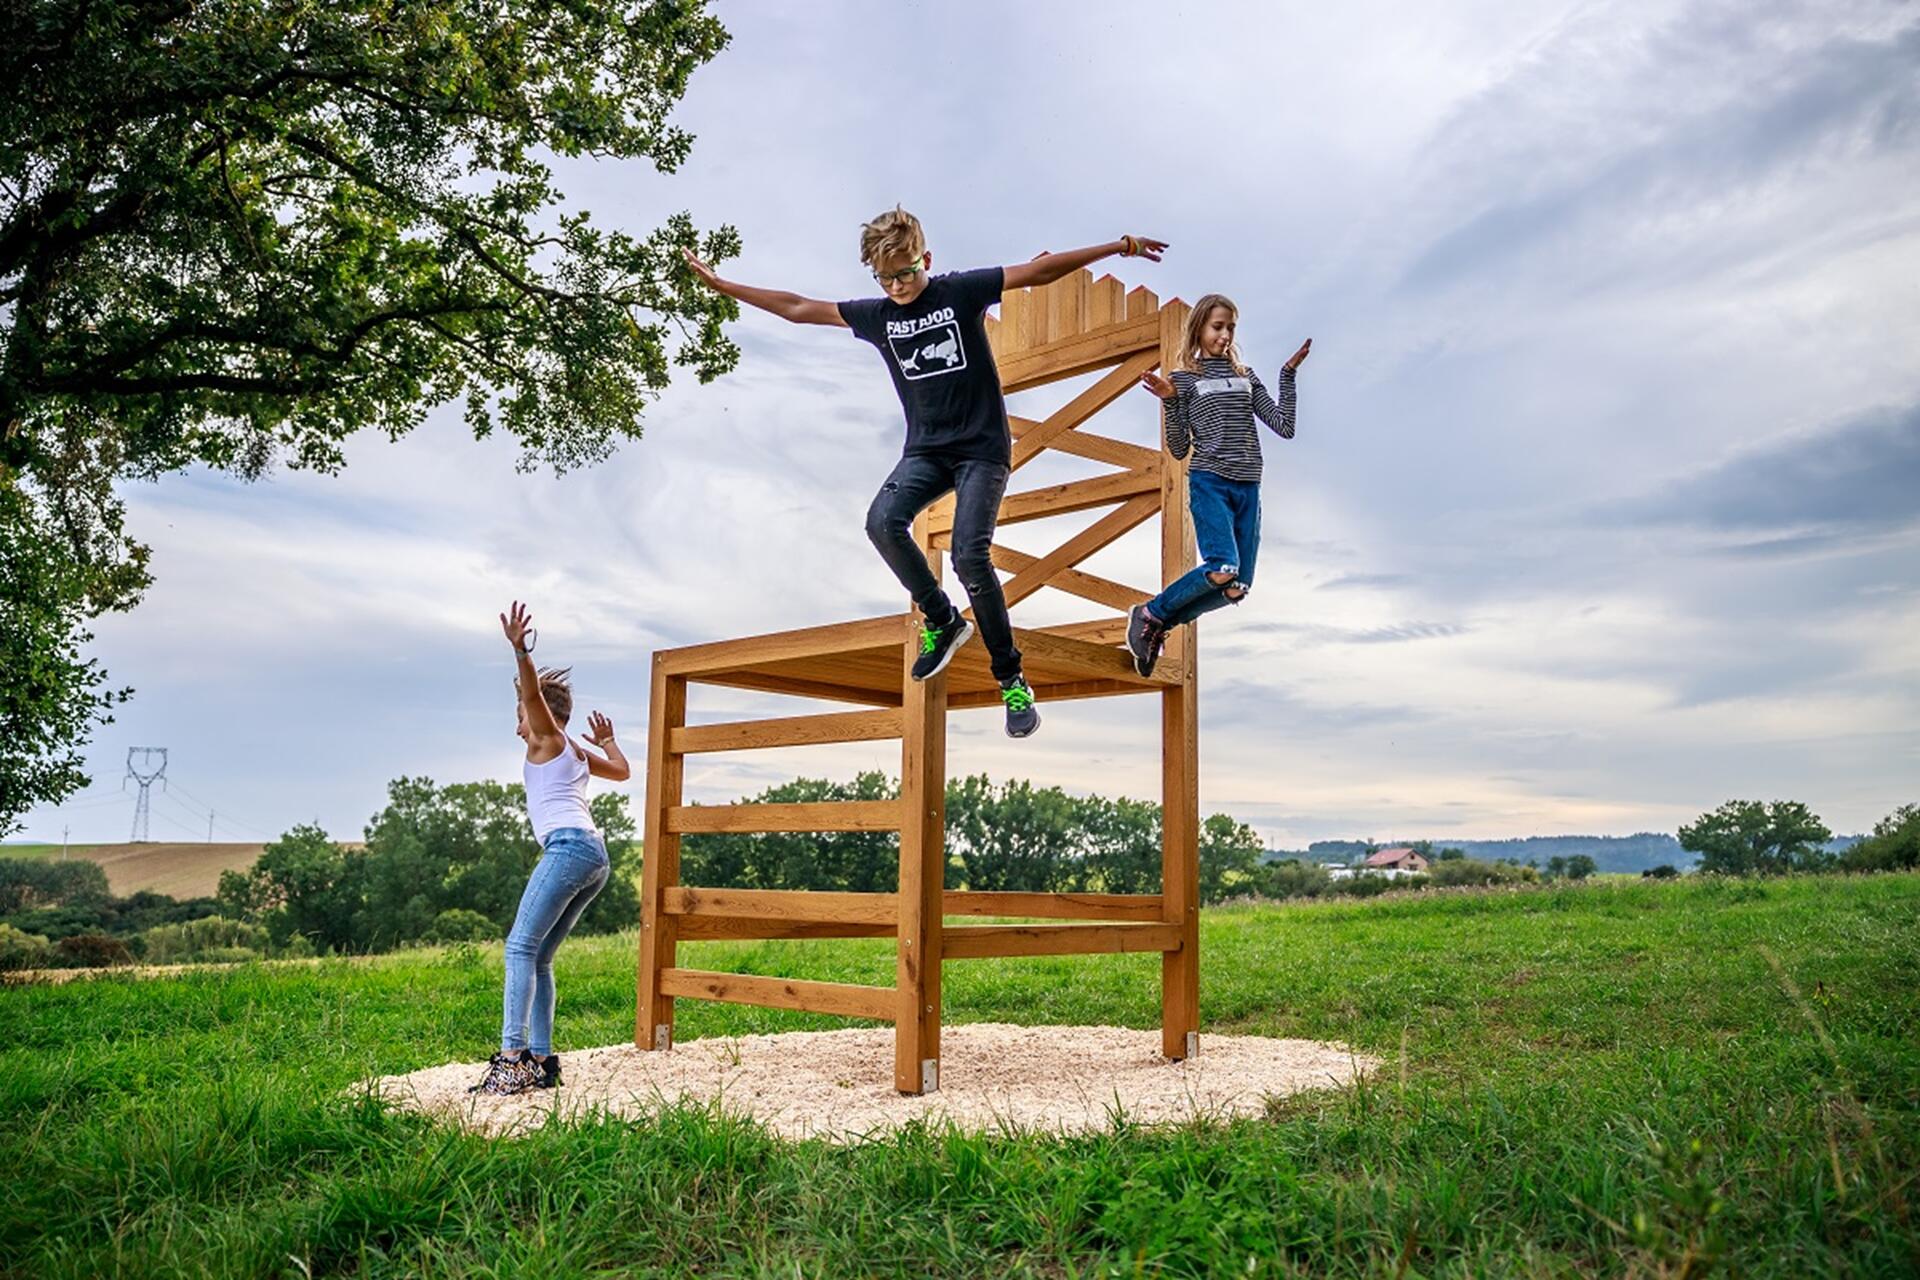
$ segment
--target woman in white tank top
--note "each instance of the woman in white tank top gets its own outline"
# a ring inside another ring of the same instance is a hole
[[[551,1050],[555,995],[553,960],[557,949],[609,877],[608,855],[591,818],[585,789],[590,775],[618,782],[630,778],[630,767],[608,718],[594,711],[586,741],[605,755],[594,753],[565,733],[573,702],[567,670],[536,670],[531,659],[532,622],[525,606],[516,601],[500,621],[517,657],[518,735],[527,744],[523,772],[529,819],[543,852],[527,883],[506,945],[501,1048],[490,1060],[486,1077],[469,1092],[508,1094],[560,1084],[560,1062]]]

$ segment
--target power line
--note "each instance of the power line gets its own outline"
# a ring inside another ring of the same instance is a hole
[[[230,814],[227,818],[221,819],[220,825],[230,830],[241,831],[273,839],[273,833],[252,824],[241,821]],[[215,812],[214,806],[187,791],[183,788],[179,788],[180,793],[200,806],[211,815]]]
[[[217,812],[211,808],[203,810],[178,799],[170,793],[163,797],[170,801],[181,811],[192,816],[198,822],[206,822],[208,829],[207,840],[211,842],[213,835],[213,829],[216,824],[223,829],[223,834],[241,837],[241,842],[250,842],[246,837],[246,832],[239,830],[239,824],[220,818]]]

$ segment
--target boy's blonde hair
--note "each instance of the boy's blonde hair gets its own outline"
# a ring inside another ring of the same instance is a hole
[[[926,244],[920,221],[913,215],[897,205],[894,210],[884,212],[863,225],[860,239],[861,261],[868,266],[877,270],[882,260],[890,258],[905,261],[917,261],[926,253]]]
[[[569,721],[573,703],[573,697],[570,685],[570,668],[543,668],[538,671],[539,690],[543,700],[559,725],[565,726]],[[516,694],[520,690],[517,677],[515,683]]]
[[[1202,332],[1213,311],[1219,308],[1225,309],[1231,321],[1237,324],[1239,309],[1233,301],[1223,294],[1211,293],[1200,298],[1192,307],[1188,318],[1178,369],[1197,372],[1204,358],[1200,353]],[[1238,374],[1245,375],[1248,371],[1241,358],[1236,339],[1228,345],[1226,356]]]

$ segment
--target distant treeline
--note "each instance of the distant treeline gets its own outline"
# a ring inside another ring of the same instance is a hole
[[[370,822],[363,847],[339,844],[317,827],[296,827],[266,848],[249,872],[223,872],[216,897],[177,902],[160,894],[111,895],[104,872],[92,862],[0,859],[0,968],[246,959],[258,956],[382,951],[413,943],[495,940],[509,928],[528,874],[539,857],[519,785],[485,782],[439,786],[425,778],[391,783],[386,807]],[[1161,807],[1151,802],[1093,796],[976,776],[950,780],[946,795],[946,887],[954,889],[1047,892],[1157,893],[1161,888]],[[1334,881],[1324,861],[1359,862],[1371,844],[1319,841],[1302,857],[1273,859],[1251,827],[1223,813],[1202,823],[1199,848],[1200,900],[1374,895],[1391,889],[1575,881],[1609,867],[1588,850],[1609,838],[1551,837],[1427,846],[1433,862],[1423,874],[1395,879],[1365,874]],[[1677,840],[1649,834],[1611,840],[1644,851],[1685,851],[1639,871],[1668,876],[1691,854],[1705,873],[1749,876],[1827,870],[1870,872],[1920,868],[1920,806],[1904,805],[1877,824],[1872,835],[1838,842],[1814,813],[1798,802],[1731,801],[1681,828]],[[682,883],[714,887],[889,892],[898,882],[898,837],[885,832],[702,834],[682,839]],[[588,933],[630,928],[638,920],[637,872],[641,856],[625,794],[594,796],[592,814],[607,843],[615,874],[578,925]],[[802,778],[768,788],[749,801],[774,804],[891,799],[899,795],[895,779],[873,771],[844,782]]]

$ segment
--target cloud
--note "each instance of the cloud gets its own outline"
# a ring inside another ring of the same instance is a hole
[[[1714,242],[1746,218],[1741,203],[1764,207],[1769,189],[1786,173],[1841,165],[1851,155],[1912,148],[1920,115],[1920,23],[1888,30],[1805,29],[1814,6],[1775,6],[1774,26],[1809,40],[1769,38],[1753,5],[1696,4],[1658,22],[1642,23],[1596,7],[1436,132],[1437,163],[1470,163],[1488,197],[1429,243],[1404,267],[1399,287],[1413,292],[1441,288],[1517,263],[1552,238],[1590,232],[1613,242],[1653,235],[1716,258]],[[1641,262],[1683,262],[1682,253],[1661,250],[1656,240]]]
[[[1920,524],[1920,403],[1903,409],[1870,412],[1821,431],[1792,433],[1740,451],[1708,467],[1668,481],[1635,498],[1597,513],[1605,523],[1678,527],[1755,539],[1727,546],[1727,552],[1755,558],[1836,549]]]

